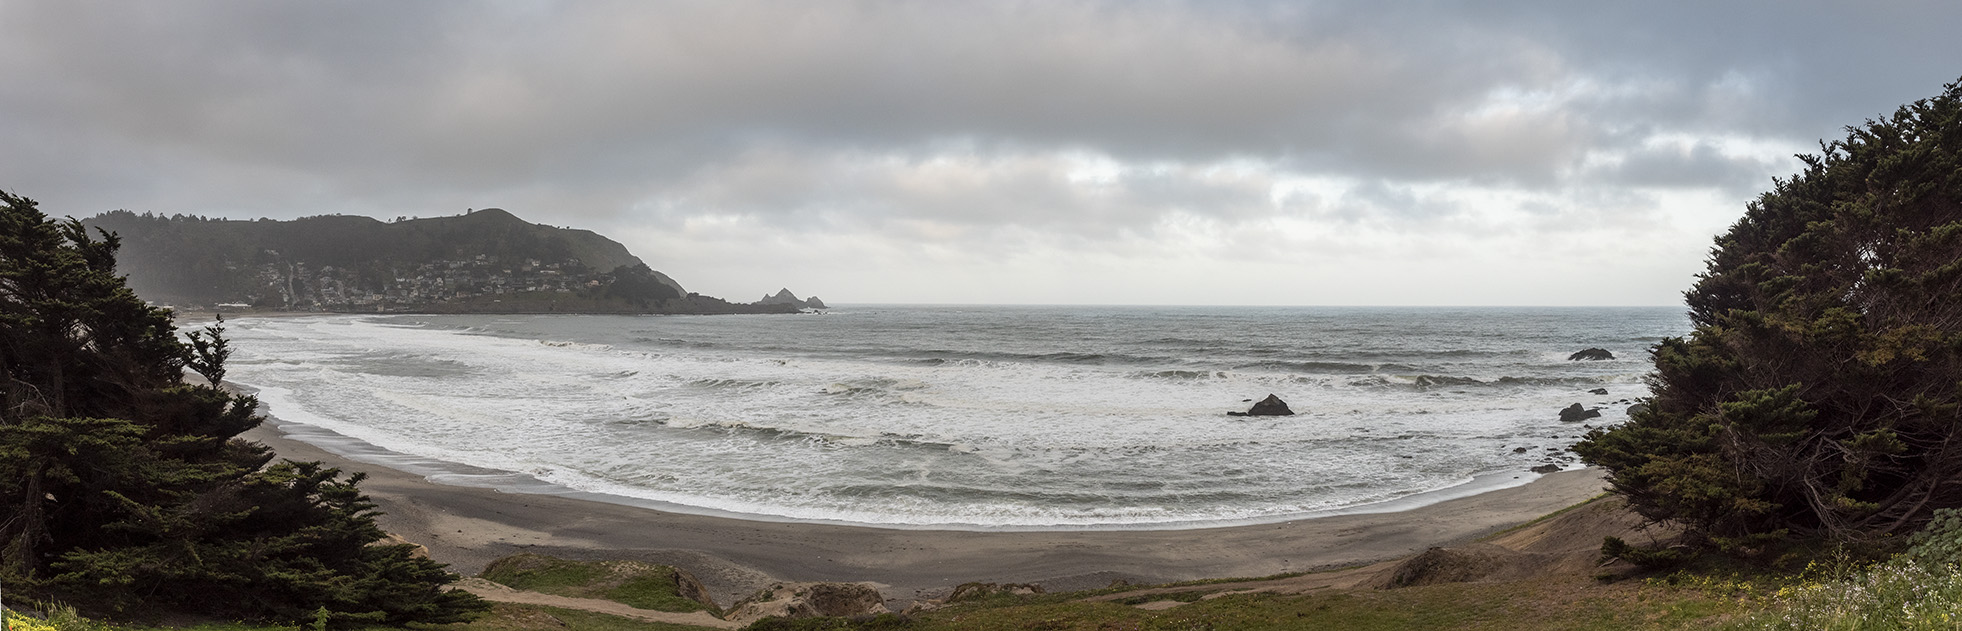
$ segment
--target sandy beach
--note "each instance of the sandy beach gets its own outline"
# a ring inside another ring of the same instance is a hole
[[[995,532],[916,530],[760,521],[683,514],[559,496],[526,494],[434,483],[419,475],[345,458],[285,436],[270,422],[244,436],[272,446],[282,458],[321,461],[345,471],[367,473],[362,488],[386,514],[378,520],[383,529],[428,548],[432,557],[469,576],[502,556],[526,551],[580,559],[624,558],[677,565],[695,573],[724,605],[770,581],[871,581],[885,586],[884,595],[898,603],[934,596],[968,581],[1038,583],[1053,591],[1102,587],[1114,580],[1157,582],[1226,577],[1249,577],[1371,563],[1476,538],[1530,520],[1597,495],[1604,486],[1597,470],[1559,472],[1519,486],[1388,513],[1341,515],[1262,525],[1159,531],[1089,530],[1050,532]]]

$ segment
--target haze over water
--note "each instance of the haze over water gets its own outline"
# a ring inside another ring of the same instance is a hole
[[[1648,347],[1661,338],[1688,332],[1682,308],[1325,308],[850,306],[823,315],[680,317],[550,316],[333,316],[237,320],[229,325],[236,349],[229,379],[258,388],[274,416],[335,431],[392,451],[519,473],[575,489],[749,515],[907,526],[1022,527],[1169,527],[1265,520],[1365,505],[1464,484],[1480,474],[1515,483],[1586,430],[1556,418],[1572,402],[1605,408],[1593,426],[1624,420],[1625,400],[1647,395]],[[1226,417],[1273,392],[1300,413],[1292,417]],[[1565,357],[1588,346],[1607,348],[1617,360],[1575,363]]]

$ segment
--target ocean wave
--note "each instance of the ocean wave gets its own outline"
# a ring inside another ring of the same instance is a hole
[[[907,435],[885,432],[869,436],[840,434],[766,425],[734,420],[699,420],[661,419],[654,422],[676,429],[714,432],[765,441],[811,443],[843,448],[890,448],[913,449],[935,452],[973,453],[980,451],[978,447],[950,441],[931,440],[921,435]]]
[[[781,381],[726,378],[703,378],[689,381],[685,384],[691,387],[711,389],[729,389],[744,390],[770,388],[781,385]]]
[[[316,363],[339,371],[391,377],[434,378],[470,376],[477,373],[476,368],[463,361],[412,353],[394,353],[367,357],[350,358],[346,357],[324,358]],[[294,362],[293,365],[303,365],[310,362]]]
[[[824,394],[839,395],[884,394],[915,391],[927,389],[930,385],[920,380],[875,377],[835,382],[830,384],[821,389]]]
[[[966,361],[990,362],[1010,364],[1038,363],[1088,365],[1123,364],[1156,364],[1177,363],[1176,358],[1108,352],[1047,352],[975,351],[944,349],[924,349],[905,353],[895,354],[888,350],[867,350],[861,352],[868,355],[882,355],[899,361],[918,362],[937,360],[948,364]]]
[[[1348,386],[1366,388],[1393,388],[1420,391],[1455,388],[1526,387],[1540,387],[1597,385],[1611,382],[1614,378],[1607,376],[1538,377],[1503,376],[1496,379],[1486,380],[1470,377],[1447,375],[1395,375],[1377,374],[1349,381]]]
[[[1221,371],[1189,370],[1158,370],[1129,373],[1128,377],[1140,379],[1154,379],[1178,381],[1194,380],[1223,379],[1228,377],[1228,373]]]
[[[603,351],[608,351],[614,349],[611,345],[562,340],[538,340],[538,343],[547,347]]]
[[[680,348],[717,348],[722,345],[710,342],[672,338],[664,338],[638,336],[627,338],[629,342],[640,345],[656,346]]]
[[[1568,446],[1581,428],[1559,423],[1555,412],[1600,386],[1625,399],[1643,391],[1643,362],[1577,363],[1564,360],[1576,347],[1639,348],[1624,339],[1667,335],[1679,329],[1619,317],[1568,325],[1564,311],[1530,322],[1501,313],[1362,312],[1317,320],[1295,311],[1231,311],[1220,318],[1142,317],[1124,309],[982,309],[894,308],[868,310],[859,318],[626,318],[427,316],[381,325],[352,317],[240,320],[235,380],[273,387],[263,399],[288,421],[313,422],[404,453],[538,475],[591,490],[742,513],[892,524],[1030,525],[1190,523],[1387,499],[1457,483],[1471,472],[1522,469]],[[1302,414],[1288,418],[1228,418],[1222,414],[1272,391]],[[1623,416],[1611,408],[1597,426]]]
[[[1381,365],[1343,362],[1307,361],[1266,361],[1239,365],[1234,367],[1237,370],[1255,370],[1278,371],[1323,374],[1368,374],[1378,372],[1382,369],[1389,369],[1393,370],[1407,367],[1396,365]]]

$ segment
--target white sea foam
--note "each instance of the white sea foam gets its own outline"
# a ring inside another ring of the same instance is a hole
[[[1644,395],[1639,345],[1620,343],[1617,362],[1566,362],[1564,353],[1613,341],[1675,334],[1687,327],[1671,312],[1446,314],[1285,311],[1145,312],[1085,309],[866,309],[848,317],[641,318],[464,316],[279,318],[235,321],[231,379],[258,387],[273,414],[413,456],[523,474],[575,489],[738,514],[890,525],[1059,526],[1185,524],[1251,520],[1349,508],[1461,485],[1479,473],[1524,470],[1571,443],[1581,427],[1556,421],[1553,412],[1575,401],[1592,404]],[[1223,416],[1272,391],[1303,413],[1287,418]],[[1599,424],[1619,421],[1620,408],[1608,405]],[[1584,392],[1609,387],[1607,398]]]

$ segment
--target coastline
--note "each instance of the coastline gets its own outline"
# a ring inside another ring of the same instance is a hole
[[[772,581],[869,581],[883,585],[886,597],[898,603],[935,596],[969,581],[1039,583],[1052,590],[1098,588],[1118,579],[1146,583],[1229,577],[1248,577],[1367,564],[1414,554],[1433,546],[1460,544],[1594,497],[1603,489],[1601,473],[1591,470],[1556,472],[1522,484],[1411,506],[1393,502],[1292,521],[1180,529],[942,530],[766,520],[665,510],[546,489],[518,494],[494,489],[487,478],[503,478],[497,485],[509,486],[510,473],[486,472],[485,484],[472,485],[471,474],[418,467],[409,456],[349,457],[287,435],[287,427],[308,428],[272,419],[242,437],[269,445],[283,458],[318,462],[367,476],[361,487],[384,513],[377,521],[383,529],[429,549],[430,557],[470,576],[497,558],[525,551],[583,559],[628,558],[680,566],[693,572],[724,605]]]
[[[1003,525],[960,523],[867,523],[830,519],[796,517],[765,513],[746,513],[569,487],[521,472],[487,468],[397,452],[313,423],[285,420],[262,409],[261,414],[287,438],[319,448],[343,459],[390,468],[440,485],[485,488],[508,494],[551,496],[647,509],[661,512],[749,521],[825,525],[881,529],[980,532],[1040,532],[1142,530],[1201,530],[1243,526],[1257,526],[1342,515],[1396,513],[1444,501],[1530,484],[1544,474],[1518,471],[1481,472],[1459,483],[1383,500],[1319,510],[1242,519],[1089,524]],[[227,387],[246,392],[259,391],[251,386],[232,384]]]

